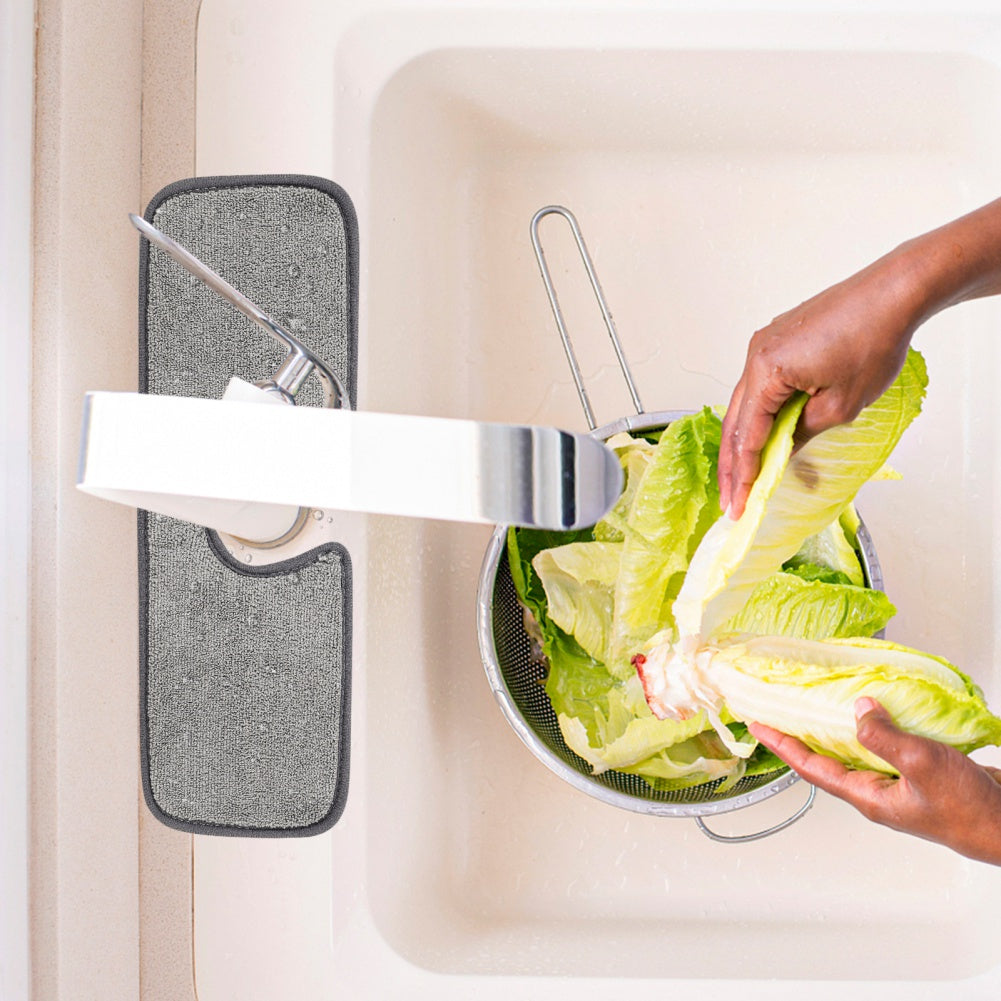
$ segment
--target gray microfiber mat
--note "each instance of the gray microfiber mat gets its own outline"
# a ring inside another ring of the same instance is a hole
[[[139,526],[141,748],[144,794],[152,812],[167,825],[200,834],[289,836],[319,833],[333,824],[343,811],[348,782],[351,631],[351,567],[348,552],[335,542],[276,564],[248,566],[233,559],[215,533],[176,519],[140,511]],[[351,401],[355,398],[357,229],[352,203],[340,187],[316,177],[268,176],[190,179],[167,187],[150,202],[145,217],[196,255],[306,343],[343,381]],[[252,382],[273,376],[284,354],[279,344],[145,240],[140,254],[140,389],[149,393],[219,398],[233,374]],[[314,377],[300,391],[296,405],[319,405],[322,395]]]

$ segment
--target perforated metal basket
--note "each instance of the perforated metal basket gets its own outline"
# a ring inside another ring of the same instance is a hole
[[[715,840],[744,842],[772,834],[799,819],[813,803],[814,789],[796,813],[768,829],[741,836],[723,836],[709,829],[702,818],[750,806],[789,788],[799,777],[787,767],[741,779],[731,787],[721,792],[722,778],[680,790],[658,791],[638,776],[612,770],[593,776],[590,764],[566,746],[544,687],[548,666],[525,630],[524,614],[511,577],[507,556],[507,526],[499,526],[493,533],[484,558],[478,592],[478,632],[481,654],[491,689],[507,720],[533,754],[567,783],[607,804],[645,814],[694,818],[705,834]],[[674,411],[645,415],[645,419],[627,418],[592,432],[603,440],[622,430],[657,430],[683,414]],[[883,589],[881,569],[867,529],[862,524],[858,533],[859,555],[868,586]]]
[[[566,746],[544,687],[548,666],[526,631],[523,611],[512,580],[507,557],[507,526],[496,527],[484,557],[478,592],[478,635],[481,654],[491,689],[507,720],[532,753],[552,771],[575,788],[607,804],[644,814],[694,818],[704,834],[717,841],[746,842],[777,832],[800,818],[811,807],[816,790],[811,787],[808,798],[791,816],[765,830],[737,836],[724,836],[709,829],[702,818],[744,808],[781,792],[797,782],[799,777],[786,766],[761,774],[745,776],[729,788],[721,789],[723,778],[671,792],[657,790],[638,776],[612,770],[594,776],[590,764]],[[644,413],[618,342],[617,335],[574,217],[564,208],[547,206],[533,217],[532,234],[543,277],[593,437],[603,441],[620,432],[641,432],[661,429],[688,411]],[[556,211],[570,223],[639,413],[595,429],[591,410],[536,233],[539,219]],[[881,569],[868,531],[862,524],[858,533],[858,553],[868,587],[883,589]]]

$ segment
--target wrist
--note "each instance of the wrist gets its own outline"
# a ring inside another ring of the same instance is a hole
[[[962,281],[949,257],[949,250],[938,240],[932,238],[938,234],[926,234],[903,243],[884,258],[894,288],[907,322],[908,337],[929,318],[959,299]]]
[[[984,798],[981,804],[980,815],[975,818],[962,833],[955,849],[968,858],[994,865],[1001,866],[1001,791],[995,792],[993,796]]]
[[[943,309],[967,300],[1001,292],[1001,198],[959,219],[903,243],[887,256],[891,260],[911,304],[915,327]]]
[[[897,357],[910,341],[915,330],[928,318],[943,307],[941,300],[945,293],[930,264],[927,252],[914,241],[908,241],[876,261],[850,280],[857,287],[860,282],[860,301],[864,303],[866,326],[869,337],[883,342],[883,351]]]

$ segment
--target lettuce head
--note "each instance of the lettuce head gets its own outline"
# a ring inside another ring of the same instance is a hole
[[[549,667],[545,687],[566,743],[596,775],[611,769],[638,775],[655,789],[675,789],[716,780],[731,785],[743,775],[782,766],[752,739],[745,724],[756,720],[797,736],[814,749],[860,768],[892,769],[857,743],[853,706],[860,695],[879,699],[901,727],[968,751],[987,743],[1001,743],[1001,721],[991,713],[973,682],[942,658],[873,638],[896,611],[885,594],[867,587],[857,551],[856,491],[869,479],[896,477],[885,464],[901,435],[920,411],[928,379],[922,357],[911,349],[896,382],[850,424],[828,430],[793,452],[793,433],[807,397],[799,393],[778,414],[743,515],[736,521],[721,515],[716,484],[721,420],[710,408],[674,421],[658,436],[610,438],[626,478],[620,500],[594,529],[564,534],[513,528],[509,534],[509,561],[518,596],[536,621]]]

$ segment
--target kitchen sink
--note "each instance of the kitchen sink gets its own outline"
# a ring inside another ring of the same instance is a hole
[[[707,14],[695,4],[574,5],[321,3],[317,0],[203,0],[197,28],[196,163],[197,174],[313,173],[337,180],[354,199],[361,224],[359,406],[367,410],[585,428],[529,240],[529,221],[540,206],[562,203],[578,216],[647,411],[726,404],[754,329],[902,242],[996,197],[1001,150],[1001,18],[861,10],[761,11],[748,2]],[[745,846],[712,843],[689,820],[635,815],[597,802],[558,780],[522,745],[493,700],[476,647],[476,589],[489,528],[368,516],[348,540],[355,569],[352,767],[347,809],[331,832],[309,840],[191,839],[193,977],[199,999],[602,997],[631,990],[725,990],[756,998],[991,998],[1001,987],[992,915],[1001,896],[1001,871],[869,823],[845,804],[821,793],[807,815],[785,831]],[[937,315],[915,337],[931,373],[927,405],[891,460],[903,480],[868,484],[858,499],[898,612],[886,635],[946,657],[977,678],[994,709],[1001,709],[994,541],[998,303],[986,299]],[[632,407],[567,229],[547,218],[541,232],[600,424]],[[720,834],[761,830],[796,811],[809,790],[801,782],[765,803],[710,820]]]

